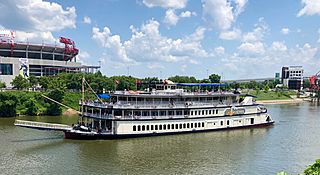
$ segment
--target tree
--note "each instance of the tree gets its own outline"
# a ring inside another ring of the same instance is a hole
[[[27,111],[26,109],[26,114],[31,116],[38,115],[39,108],[37,104],[37,102],[34,98],[30,98],[26,103],[25,108],[26,106]]]
[[[303,172],[307,175],[320,175],[320,159],[318,159],[313,165],[309,165],[308,168]]]
[[[49,84],[50,80],[49,77],[43,76],[41,76],[39,80],[39,86],[40,84],[41,88],[46,89],[48,89]]]
[[[5,88],[6,88],[6,84],[4,82],[0,82],[0,89]]]
[[[220,75],[216,74],[212,74],[209,76],[209,80],[212,82],[210,83],[220,83],[221,77]]]
[[[12,80],[11,84],[13,87],[19,89],[17,90],[25,89],[31,86],[30,85],[30,84],[27,79],[26,79],[22,76],[20,74],[17,76]]]
[[[30,75],[28,79],[29,81],[30,86],[33,88],[35,88],[38,84],[38,78],[34,75]]]
[[[16,116],[16,112],[17,102],[18,101],[16,96],[10,93],[0,93],[0,116],[3,117],[11,117]]]
[[[268,84],[264,86],[264,92],[267,93],[268,92],[270,88],[269,88]]]

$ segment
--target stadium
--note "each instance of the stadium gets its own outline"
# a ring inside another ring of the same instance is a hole
[[[5,30],[1,30],[0,33],[0,81],[5,82],[7,87],[12,87],[12,85],[10,84],[15,77],[20,74],[26,78],[32,75],[37,77],[44,76],[50,76],[55,75],[61,72],[74,73],[74,72],[95,73],[101,66],[90,66],[82,65],[76,58],[79,52],[74,43],[71,39],[60,37],[60,43],[54,45],[40,44],[25,42],[14,42],[14,32]]]

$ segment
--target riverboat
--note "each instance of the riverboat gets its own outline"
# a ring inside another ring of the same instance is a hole
[[[79,101],[82,117],[78,124],[71,129],[65,131],[65,138],[72,139],[107,139],[149,136],[174,134],[200,132],[249,127],[254,127],[271,125],[274,123],[265,106],[255,103],[254,97],[237,92],[189,91],[182,89],[178,89],[179,86],[221,86],[221,84],[176,84],[169,81],[165,83],[156,85],[154,89],[143,91],[116,91],[108,96],[110,102],[92,101]]]
[[[177,84],[167,80],[163,83],[154,84],[153,88],[148,88],[144,91],[116,91],[112,93],[99,95],[95,94],[98,98],[92,101],[84,99],[84,85],[85,81],[83,78],[82,89],[83,94],[79,104],[80,108],[78,112],[80,115],[78,123],[71,126],[67,125],[38,122],[19,120],[15,120],[15,125],[35,129],[64,131],[66,139],[111,139],[135,137],[163,135],[187,133],[201,132],[251,127],[268,126],[274,123],[265,106],[255,102],[254,97],[249,95],[240,93],[236,91],[232,92],[214,91],[201,91],[199,87],[210,87],[207,89],[215,89],[223,84],[213,84],[209,83],[203,84]],[[100,97],[109,99],[104,101]],[[184,89],[178,87],[188,86]],[[197,87],[197,91],[196,89],[189,87]]]

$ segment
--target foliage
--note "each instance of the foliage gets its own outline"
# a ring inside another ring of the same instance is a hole
[[[30,75],[28,79],[29,81],[30,86],[34,88],[38,85],[38,78],[34,75]]]
[[[303,172],[307,175],[320,175],[320,159],[318,159],[313,165],[309,165],[305,171]]]
[[[40,84],[41,88],[46,89],[48,89],[49,84],[50,80],[50,78],[51,77],[43,76],[39,78],[39,86]]]
[[[0,82],[0,89],[5,88],[6,88],[6,84],[4,82]]]
[[[13,87],[19,89],[17,90],[25,89],[29,87],[30,87],[30,85],[27,79],[26,79],[22,76],[20,74],[14,78],[11,83],[11,84]]]
[[[62,111],[62,109],[60,105],[54,102],[48,100],[46,101],[50,104],[49,105],[47,108],[46,113],[47,115],[51,115],[55,116],[57,115],[61,115]],[[63,89],[56,88],[52,90],[46,95],[50,98],[58,102],[62,102],[64,97],[65,93]]]
[[[26,109],[26,110],[25,114],[28,115],[38,115],[39,111],[39,108],[37,102],[35,98],[30,98],[26,103],[25,105]]]
[[[213,83],[220,83],[221,77],[220,75],[216,74],[211,74],[209,77],[210,82]]]
[[[177,76],[169,77],[168,79],[176,83],[198,83],[198,81],[195,77],[189,76],[191,77],[185,76],[181,76],[175,75]]]
[[[17,99],[13,94],[9,93],[0,93],[0,116],[3,117],[8,117],[15,116],[16,114]]]

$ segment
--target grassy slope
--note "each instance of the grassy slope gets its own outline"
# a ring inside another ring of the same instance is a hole
[[[285,91],[281,93],[282,92],[268,91],[267,93],[263,91],[259,91],[257,94],[257,91],[253,90],[248,91],[250,92],[244,92],[249,94],[252,95],[253,95],[257,97],[256,100],[280,100],[291,99],[290,96],[292,95],[296,95],[296,93],[291,91]]]

